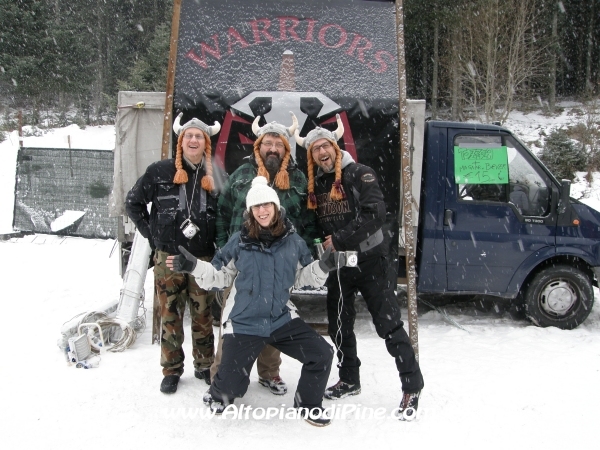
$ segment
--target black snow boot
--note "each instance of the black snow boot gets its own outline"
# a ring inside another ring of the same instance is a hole
[[[212,411],[217,415],[221,415],[229,404],[230,403],[226,404],[212,397],[209,389],[203,396],[203,403]]]
[[[297,407],[299,416],[311,425],[319,427],[323,427],[327,426],[331,424],[331,418],[327,415],[322,407],[315,407],[311,408],[303,407]]]
[[[210,368],[207,368],[203,369],[195,369],[195,377],[206,382],[207,386],[211,384],[210,375]]]
[[[418,404],[420,393],[420,391],[415,393],[404,393],[401,401],[396,415],[400,420],[407,421],[414,421],[417,417]]]
[[[167,394],[171,394],[176,392],[180,378],[180,375],[168,375],[163,378],[160,387],[160,391]]]
[[[287,386],[280,376],[269,378],[263,378],[259,376],[259,384],[266,387],[275,395],[283,395],[287,393]]]
[[[331,386],[326,389],[324,394],[324,398],[332,400],[342,399],[349,396],[361,394],[361,388],[360,384],[351,384],[344,382],[340,380],[335,385]]]

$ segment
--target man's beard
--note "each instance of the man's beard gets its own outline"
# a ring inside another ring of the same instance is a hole
[[[268,154],[264,163],[265,163],[265,167],[269,173],[272,176],[278,172],[281,165],[281,161],[278,154]]]
[[[326,165],[320,166],[324,173],[330,173],[334,171],[335,169],[335,162],[334,162],[329,165]]]

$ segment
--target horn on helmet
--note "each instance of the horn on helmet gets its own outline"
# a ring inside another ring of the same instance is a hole
[[[296,143],[302,147],[304,147],[305,138],[300,137],[300,135],[298,129],[296,129],[294,135],[294,136]]]
[[[298,127],[298,121],[294,113],[290,111],[290,113],[292,117],[292,125],[288,128],[288,132],[290,137],[294,135],[296,130]]]
[[[214,124],[215,125],[208,127],[208,133],[210,136],[214,136],[215,135],[220,131],[221,127],[221,126],[216,120]]]
[[[252,124],[252,129],[253,133],[257,136],[260,131],[261,127],[258,126],[258,123],[260,119],[260,115],[257,115],[254,120]]]
[[[178,116],[176,118],[173,124],[173,130],[176,135],[179,135],[180,131],[182,127],[180,124],[181,119],[183,115],[183,112],[180,112]]]
[[[339,114],[336,114],[336,119],[338,127],[334,132],[335,137],[336,135],[336,140],[338,140],[343,136],[344,132],[344,127]]]

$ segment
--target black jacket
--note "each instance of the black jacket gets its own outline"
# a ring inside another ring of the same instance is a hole
[[[386,218],[386,210],[383,196],[374,171],[369,167],[355,162],[347,152],[342,151],[342,184],[346,198],[340,201],[332,201],[330,197],[331,188],[335,178],[335,173],[324,173],[319,169],[315,182],[315,193],[317,197],[317,215],[319,224],[325,236],[331,235],[334,248],[339,251],[357,251],[359,262],[371,257],[387,255],[390,241],[389,234],[383,231]]]
[[[195,167],[183,158],[183,167],[188,175],[188,181],[185,186],[174,184],[173,179],[176,171],[174,158],[152,163],[126,196],[126,211],[142,235],[147,238],[153,248],[172,254],[179,254],[178,246],[182,245],[196,257],[213,256],[215,251],[214,243],[218,192],[222,187],[224,174],[213,166],[213,176],[215,180],[215,188],[211,194],[200,187],[202,177],[206,174],[203,167]],[[187,238],[182,234],[181,225],[190,215],[187,204],[191,201],[191,220],[200,229],[192,239]],[[147,203],[152,203],[151,212],[147,212]],[[197,185],[194,191],[194,181]]]

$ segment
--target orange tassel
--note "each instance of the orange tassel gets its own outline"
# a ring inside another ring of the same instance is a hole
[[[290,187],[289,179],[289,175],[287,171],[282,171],[280,170],[276,176],[275,179],[275,185],[281,190],[288,190]]]
[[[330,194],[332,200],[337,201],[344,200],[345,196],[341,182],[341,168],[342,158],[341,151],[339,147],[336,142],[331,142],[336,152],[335,171],[335,180],[332,186]]]
[[[176,184],[183,184],[187,183],[188,179],[187,172],[183,169],[182,162],[182,148],[183,132],[178,139],[176,155],[175,161],[176,173],[173,182]]]
[[[253,150],[255,158],[258,168],[257,176],[262,176],[266,178],[268,183],[270,182],[270,177],[268,172],[264,165],[264,163],[260,154],[260,145],[265,135],[261,135],[254,143]]]
[[[275,185],[281,190],[288,190],[290,187],[289,178],[289,174],[287,170],[291,156],[291,150],[288,143],[286,139],[282,139],[286,150],[285,155],[281,164],[280,169],[276,176],[275,181]]]
[[[307,150],[307,171],[308,175],[307,184],[308,182],[307,189],[308,192],[307,207],[309,210],[313,210],[317,208],[316,197],[314,193],[314,161],[312,157],[312,153],[311,150]]]
[[[205,167],[206,175],[202,178],[201,183],[201,187],[208,192],[212,192],[214,188],[213,168],[212,163],[212,146],[210,138],[206,132],[202,131],[205,137]]]

